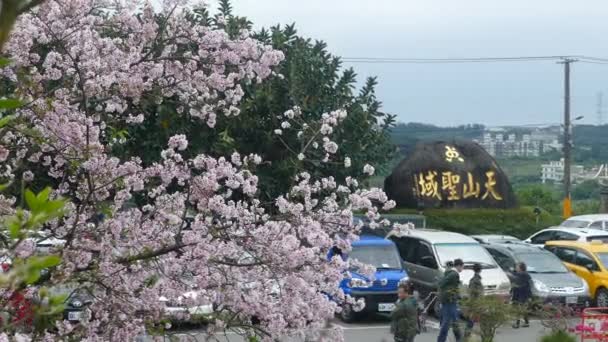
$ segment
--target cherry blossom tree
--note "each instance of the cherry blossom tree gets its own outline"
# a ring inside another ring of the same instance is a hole
[[[179,102],[179,114],[214,128],[216,122],[238,116],[243,84],[264,81],[283,57],[282,53],[260,43],[243,30],[237,38],[189,19],[188,1],[166,1],[156,13],[151,3],[125,0],[50,0],[20,17],[3,52],[12,60],[2,71],[3,81],[21,98],[22,106],[4,114],[9,120],[0,133],[0,173],[3,183],[11,183],[10,194],[0,197],[2,215],[14,215],[23,183],[35,188],[47,183],[55,189],[49,197],[67,199],[62,214],[50,218],[41,228],[47,235],[66,241],[57,251],[62,263],[52,269],[44,287],[29,286],[30,295],[65,283],[83,288],[93,295],[91,320],[72,325],[57,314],[53,329],[14,328],[32,338],[51,340],[68,337],[94,341],[127,341],[156,327],[163,321],[166,303],[158,298],[174,299],[193,289],[198,295],[186,300],[188,306],[213,305],[214,313],[209,316],[209,335],[230,329],[268,341],[294,335],[309,335],[316,340],[340,340],[339,330],[321,331],[339,308],[335,301],[347,300],[337,287],[347,265],[340,259],[326,260],[327,251],[336,244],[347,251],[359,228],[352,224],[353,211],[363,211],[373,222],[380,218],[379,212],[395,205],[380,189],[361,189],[356,179],[348,177],[342,185],[332,177],[313,179],[311,167],[331,161],[341,142],[332,140],[332,130],[340,124],[348,114],[339,108],[314,122],[303,121],[299,108],[285,108],[281,126],[268,128],[279,140],[287,135],[298,138],[285,146],[300,162],[301,172],[294,178],[291,190],[268,203],[262,203],[255,170],[264,160],[256,154],[242,155],[237,152],[221,157],[205,155],[187,156],[189,142],[198,137],[178,134],[169,139],[158,163],[143,165],[137,155],[118,158],[113,153],[117,143],[113,128],[144,123],[149,112],[166,101]],[[36,253],[28,239],[15,239],[3,253],[15,260],[31,257]],[[36,211],[31,207],[21,215],[30,216]],[[373,174],[373,167],[367,164],[364,172]]]

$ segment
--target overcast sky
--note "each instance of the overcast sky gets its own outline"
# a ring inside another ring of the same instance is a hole
[[[233,0],[235,14],[248,16],[257,27],[295,22],[300,34],[327,42],[331,53],[345,57],[441,58],[564,55],[585,55],[608,58],[608,1],[602,0],[374,0]],[[378,94],[386,111],[397,114],[400,121],[412,121],[446,125],[481,123],[489,125],[558,123],[563,117],[563,66],[550,61],[534,62],[469,64],[352,64],[362,80],[368,76],[377,76],[379,80]],[[597,92],[604,92],[605,103],[608,110],[608,65],[576,63],[572,65],[572,114],[585,116],[584,122],[594,124],[598,121],[596,112]],[[607,109],[604,120],[608,122]]]

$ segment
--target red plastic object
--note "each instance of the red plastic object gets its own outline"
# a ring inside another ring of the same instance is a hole
[[[603,307],[601,308],[584,308],[581,315],[581,324],[577,325],[575,330],[581,337],[581,342],[589,341],[608,342],[608,308]]]

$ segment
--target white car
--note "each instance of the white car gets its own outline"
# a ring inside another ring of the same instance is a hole
[[[588,228],[574,228],[552,227],[540,231],[534,234],[524,241],[525,242],[539,247],[543,247],[547,241],[574,241],[589,242],[594,240],[598,240],[604,242],[608,242],[608,232],[603,230]]]
[[[497,243],[519,243],[523,242],[519,239],[515,237],[508,235],[483,234],[481,235],[472,235],[471,237],[480,243],[484,244]]]
[[[190,300],[194,300],[198,297],[198,293],[195,291],[191,291],[185,293],[174,300],[170,300],[165,297],[160,296],[159,301],[164,302],[166,306],[164,311],[166,316],[173,318],[178,318],[182,315],[186,314],[193,315],[211,315],[214,311],[212,304],[200,305],[187,305],[186,302]]]
[[[569,228],[592,228],[597,229],[608,230],[608,214],[596,214],[592,215],[587,215],[575,216],[571,217],[562,223],[561,222],[560,227]]]

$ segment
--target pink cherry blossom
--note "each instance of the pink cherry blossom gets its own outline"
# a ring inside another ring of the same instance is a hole
[[[373,175],[375,171],[375,168],[372,166],[368,164],[366,164],[363,169],[363,172],[368,175]]]
[[[56,186],[53,195],[68,199],[63,218],[50,221],[43,229],[52,237],[66,241],[59,250],[62,260],[45,286],[51,287],[85,280],[95,299],[89,309],[96,314],[86,325],[58,321],[54,330],[46,332],[45,340],[69,339],[91,341],[128,341],[145,332],[150,323],[162,323],[168,299],[191,308],[211,304],[218,314],[212,318],[209,333],[252,326],[252,316],[260,322],[248,331],[269,342],[309,334],[312,341],[340,341],[340,330],[321,333],[340,306],[326,295],[352,302],[338,287],[349,261],[326,261],[326,253],[334,244],[348,250],[361,226],[353,226],[353,211],[365,213],[373,222],[380,219],[379,210],[395,206],[380,189],[361,189],[357,180],[349,176],[343,183],[331,177],[319,177],[314,163],[303,163],[290,190],[269,203],[259,196],[264,190],[255,171],[263,156],[232,151],[227,156],[196,154],[189,142],[201,137],[184,132],[168,138],[157,162],[146,165],[137,155],[119,156],[119,142],[111,142],[113,130],[150,123],[156,116],[144,108],[179,103],[176,114],[214,126],[222,120],[232,120],[244,95],[243,85],[263,82],[283,59],[283,54],[241,32],[235,39],[221,30],[191,20],[187,0],[164,0],[157,13],[149,2],[90,0],[49,0],[20,18],[4,52],[14,63],[0,72],[3,81],[12,83],[28,104],[16,110],[21,125],[3,136],[0,147],[0,174],[4,178],[52,179]],[[287,146],[294,158],[329,161],[338,155],[340,140],[330,137],[348,114],[342,108],[322,115],[321,120],[304,122],[301,108],[286,108],[279,127],[268,127],[278,141],[292,134],[299,146]],[[0,196],[0,214],[9,215],[15,212],[16,199]],[[10,252],[13,257],[31,255],[33,246],[25,240]],[[364,173],[374,174],[374,168],[366,164]],[[29,82],[16,82],[25,72]],[[7,147],[20,146],[11,153]]]

